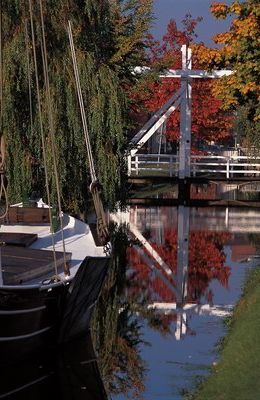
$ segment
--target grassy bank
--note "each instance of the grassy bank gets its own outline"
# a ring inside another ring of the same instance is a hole
[[[213,367],[211,376],[198,388],[195,394],[187,396],[187,399],[198,400],[256,400],[260,399],[260,267],[250,273],[244,292],[235,310],[231,323],[229,332],[224,340],[223,346],[218,363]]]

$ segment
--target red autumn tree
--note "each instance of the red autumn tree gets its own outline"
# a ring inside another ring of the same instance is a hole
[[[212,92],[212,80],[208,79],[193,79],[192,84],[192,130],[193,138],[200,139],[207,141],[224,141],[229,139],[231,135],[232,121],[231,115],[221,109],[221,101],[217,99]],[[178,29],[175,21],[171,20],[168,25],[166,33],[163,38],[162,43],[154,40],[152,36],[149,37],[149,44],[150,52],[148,63],[153,71],[158,71],[164,68],[181,69],[181,47],[183,44],[192,45],[193,41],[196,36],[194,31],[196,26],[200,19],[194,19],[188,14],[183,22],[183,30]],[[147,74],[140,82],[131,94],[135,108],[135,112],[143,114],[144,110],[148,113],[152,113],[161,108],[172,95],[177,91],[180,86],[180,80],[177,78],[165,78],[157,79],[154,74]],[[169,140],[173,141],[177,141],[179,137],[180,113],[179,108],[171,116],[168,120],[167,125],[166,134]],[[192,68],[201,68],[197,60]]]

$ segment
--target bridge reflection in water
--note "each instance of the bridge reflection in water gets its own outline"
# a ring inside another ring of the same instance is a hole
[[[150,207],[130,206],[126,211],[113,214],[112,219],[118,223],[126,223],[132,236],[139,243],[133,245],[129,252],[129,266],[132,271],[132,286],[140,284],[141,280],[146,282],[146,307],[158,314],[170,317],[175,321],[175,336],[178,341],[189,331],[187,322],[193,314],[201,315],[225,317],[232,311],[233,305],[224,303],[214,304],[214,294],[211,287],[212,281],[218,281],[223,287],[228,288],[230,273],[230,268],[226,264],[226,257],[224,251],[224,245],[233,245],[241,233],[260,233],[260,214],[258,210],[227,208],[190,208],[182,206],[176,207]],[[245,242],[243,247],[248,247],[249,254],[241,254],[241,260],[248,261],[258,257],[253,254],[256,250]],[[131,290],[139,290],[134,288],[128,290],[131,297]]]
[[[230,181],[201,179],[196,182],[191,178],[186,180],[186,187],[183,192],[180,184],[176,179],[170,180],[166,178],[131,178],[129,181],[130,185],[130,197],[127,203],[135,205],[164,205],[177,206],[181,204],[192,207],[209,206],[225,206],[248,207],[260,208],[260,181],[253,181],[251,182],[239,180],[230,180]]]

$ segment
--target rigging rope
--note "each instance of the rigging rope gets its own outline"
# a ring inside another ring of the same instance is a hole
[[[96,182],[97,180],[94,164],[93,156],[92,154],[90,141],[88,129],[86,117],[84,106],[83,98],[80,84],[80,80],[79,75],[77,63],[75,49],[74,45],[71,24],[69,20],[68,24],[68,28],[70,45],[72,56],[72,57],[74,72],[76,83],[78,98],[80,106],[81,115],[85,140],[88,156],[90,173],[92,182]]]
[[[32,5],[31,0],[29,0],[29,6],[30,22],[32,42],[33,56],[34,66],[35,72],[36,90],[38,110],[40,130],[42,147],[45,176],[45,184],[47,196],[49,219],[50,219],[51,235],[53,253],[54,267],[56,277],[58,274],[56,253],[55,249],[54,232],[52,219],[50,203],[50,193],[48,181],[48,172],[47,163],[46,150],[44,133],[43,126],[41,103],[39,84],[38,71],[38,67],[36,53],[35,34],[34,29],[33,18]]]
[[[73,65],[74,73],[76,84],[78,99],[79,103],[84,134],[87,152],[89,166],[91,179],[90,190],[92,194],[93,200],[97,218],[97,233],[100,240],[104,245],[108,243],[109,237],[107,225],[103,205],[100,196],[101,187],[97,179],[92,152],[87,122],[82,93],[79,74],[76,56],[71,25],[71,21],[68,21],[68,32],[71,52]]]
[[[55,149],[54,130],[53,116],[52,112],[51,99],[49,78],[48,69],[48,65],[46,45],[45,34],[45,29],[43,15],[42,0],[39,0],[40,8],[40,18],[41,22],[42,42],[43,64],[44,75],[46,90],[47,105],[48,109],[49,123],[50,138],[53,161],[53,167],[57,194],[59,217],[60,225],[63,251],[63,255],[64,271],[67,276],[71,275],[70,274],[69,268],[66,262],[66,254],[65,245],[62,216],[61,201],[60,187],[57,166],[56,153]]]
[[[27,20],[26,19],[24,23],[25,27],[25,39],[26,47],[27,65],[28,83],[28,89],[29,101],[30,119],[31,137],[33,134],[33,119],[32,100],[31,80],[30,67],[30,60],[29,41],[27,24]]]
[[[0,207],[0,220],[6,217],[8,213],[8,206],[9,208],[8,200],[8,196],[6,188],[5,175],[5,142],[3,132],[3,57],[2,34],[2,0],[0,0],[0,102],[1,106],[0,111],[0,203],[2,198],[2,194],[4,194],[4,208]]]

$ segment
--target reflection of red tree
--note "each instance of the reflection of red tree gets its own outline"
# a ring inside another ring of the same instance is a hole
[[[198,301],[204,295],[211,304],[213,297],[212,291],[208,288],[213,279],[218,280],[224,287],[228,287],[228,281],[230,273],[230,268],[224,265],[225,261],[225,255],[223,251],[223,246],[230,235],[227,233],[220,233],[200,231],[190,232],[189,245],[188,291],[188,296],[187,301]],[[129,262],[134,271],[132,275],[131,294],[135,296],[141,295],[138,290],[146,288],[146,293],[150,301],[175,301],[173,294],[157,274],[152,274],[150,269],[145,263],[140,254],[132,247],[129,251]],[[165,231],[165,245],[152,244],[162,258],[175,274],[177,269],[177,231],[170,228]]]

